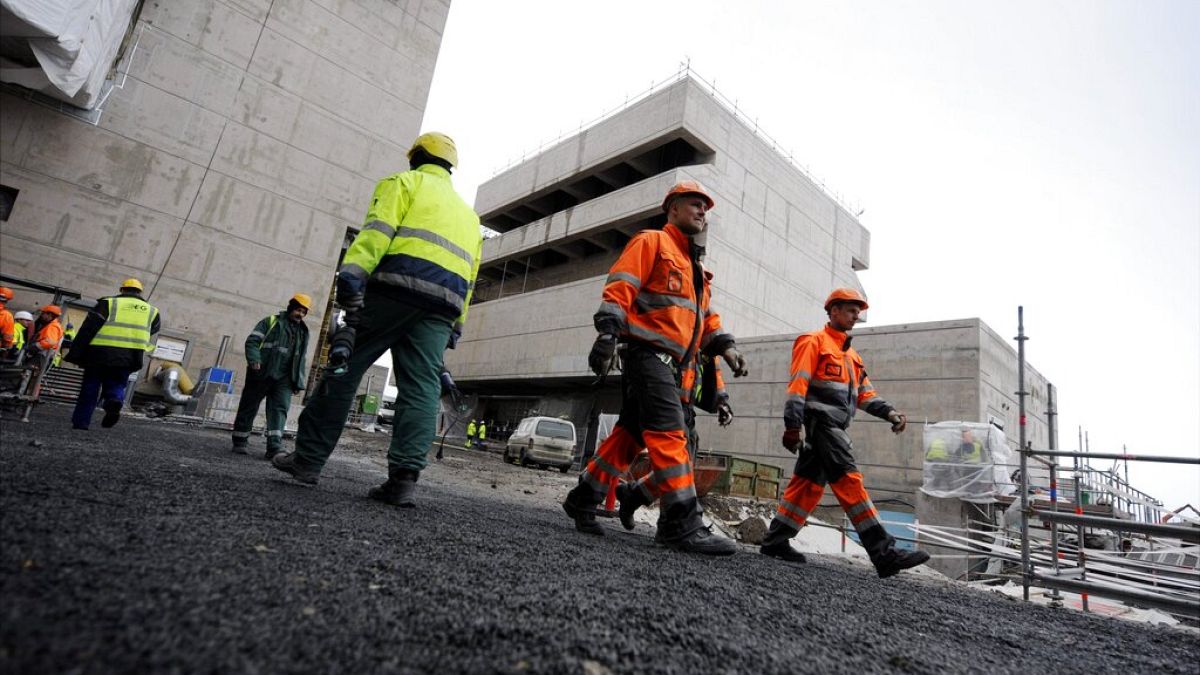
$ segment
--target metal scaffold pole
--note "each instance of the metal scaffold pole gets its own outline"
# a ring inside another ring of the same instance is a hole
[[[1046,415],[1048,426],[1048,445],[1050,450],[1057,450],[1055,420],[1056,414],[1053,385],[1047,383],[1047,406]],[[1059,561],[1059,530],[1057,522],[1051,522],[1051,543],[1053,575],[1059,577],[1060,566]],[[1057,473],[1058,463],[1056,458],[1049,466],[1050,474],[1050,486],[1051,508],[1053,512],[1058,512],[1058,477]],[[1052,588],[1049,596],[1053,607],[1062,607],[1062,597],[1057,588]]]
[[[1028,338],[1024,335],[1023,320],[1023,306],[1018,306],[1018,334],[1015,339],[1018,343],[1018,384],[1019,416],[1019,438],[1020,456],[1019,463],[1020,479],[1019,483],[1021,506],[1021,522],[1020,527],[1022,548],[1022,577],[1023,599],[1028,602],[1030,595],[1030,586],[1033,571],[1031,567],[1029,534],[1028,463],[1027,459],[1028,451],[1026,436],[1026,420],[1025,361],[1025,342]]]

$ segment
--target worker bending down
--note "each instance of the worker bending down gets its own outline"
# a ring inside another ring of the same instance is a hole
[[[789,541],[805,524],[829,483],[881,578],[926,562],[930,556],[922,551],[907,552],[896,548],[894,539],[883,528],[852,456],[852,444],[847,430],[857,408],[891,423],[894,433],[904,432],[907,417],[878,396],[868,378],[862,359],[851,346],[850,332],[868,303],[856,290],[845,288],[834,289],[824,305],[830,321],[823,329],[799,336],[793,344],[790,382],[784,414],[785,431],[781,443],[791,452],[799,452],[795,468],[760,550],[763,554],[792,562],[805,563],[804,555],[790,547]]]

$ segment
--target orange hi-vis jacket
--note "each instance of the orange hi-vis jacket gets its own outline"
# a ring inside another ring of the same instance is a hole
[[[792,352],[791,375],[783,420],[787,428],[803,428],[806,415],[844,429],[849,425],[857,408],[885,420],[894,407],[879,397],[869,380],[861,357],[850,345],[851,337],[827,324],[823,329],[799,336],[794,342]]]
[[[64,333],[64,327],[56,320],[44,325],[37,333],[35,338],[35,342],[38,349],[45,352],[50,352],[58,350],[61,344]]]
[[[733,341],[732,335],[723,332],[719,315],[710,309],[711,273],[704,272],[701,298],[697,302],[689,237],[673,225],[668,223],[661,231],[645,230],[634,236],[610,270],[594,323],[598,332],[617,335],[622,341],[637,341],[669,355],[676,364],[685,366],[684,378],[692,366],[682,362],[693,340],[697,311],[702,315],[698,348],[709,353],[719,353]],[[694,384],[694,371],[690,378]]]
[[[14,345],[15,335],[14,319],[12,314],[3,303],[0,303],[0,348],[8,348]]]

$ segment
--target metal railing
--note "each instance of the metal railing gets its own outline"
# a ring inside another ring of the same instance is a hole
[[[1084,514],[1079,470],[1074,477],[1074,514],[1059,512],[1057,496],[1057,463],[1044,458],[1066,457],[1076,459],[1076,469],[1080,459],[1108,459],[1200,465],[1200,458],[1129,454],[1073,452],[1053,449],[1035,450],[1025,437],[1025,369],[1023,307],[1018,307],[1018,394],[1020,409],[1020,474],[1019,485],[1021,504],[1021,574],[1024,600],[1029,601],[1030,586],[1036,583],[1055,592],[1061,590],[1080,593],[1085,611],[1089,594],[1168,611],[1200,620],[1199,574],[1189,574],[1181,589],[1137,582],[1127,574],[1106,574],[1107,581],[1087,580],[1087,557],[1085,553],[1085,527],[1106,529],[1119,533],[1136,533],[1151,537],[1175,538],[1183,542],[1200,542],[1200,527],[1179,526]],[[1030,486],[1028,464],[1030,457],[1045,464],[1050,470],[1051,509],[1035,514],[1029,503]],[[1038,572],[1031,557],[1029,522],[1034,515],[1049,523],[1051,532],[1050,573]],[[1064,570],[1060,565],[1059,525],[1075,525],[1077,537],[1077,562],[1074,568]]]

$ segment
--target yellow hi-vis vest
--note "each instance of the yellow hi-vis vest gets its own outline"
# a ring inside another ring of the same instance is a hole
[[[18,350],[22,349],[25,343],[25,328],[23,324],[15,323],[14,328],[14,348]]]
[[[117,296],[102,299],[108,303],[108,318],[90,342],[91,346],[111,347],[142,350],[148,352],[152,350],[151,335],[151,327],[159,311],[141,298],[129,296]]]

